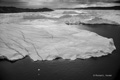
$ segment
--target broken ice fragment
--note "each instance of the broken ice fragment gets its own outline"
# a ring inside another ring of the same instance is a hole
[[[103,37],[93,32],[88,31],[84,30],[76,29],[78,28],[70,26],[63,24],[58,24],[51,22],[47,22],[47,21],[38,25],[36,24],[35,20],[33,24],[27,25],[23,24],[26,22],[19,24],[1,24],[0,27],[0,57],[5,56],[7,59],[12,60],[22,59],[23,57],[28,56],[35,61],[40,60],[52,60],[56,58],[56,57],[60,57],[64,59],[69,59],[74,60],[77,58],[85,59],[87,58],[94,57],[98,57],[112,53],[112,52],[115,48],[114,44],[113,39],[110,38],[110,39]],[[30,22],[32,23],[32,21]]]

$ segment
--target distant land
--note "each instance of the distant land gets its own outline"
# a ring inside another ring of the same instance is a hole
[[[83,9],[87,10],[85,9],[92,10],[120,10],[120,6],[113,6],[109,7],[90,7],[78,8],[57,8],[60,9],[73,9],[71,10],[76,9]]]
[[[13,13],[26,12],[41,12],[54,11],[54,9],[46,8],[30,9],[31,8],[22,8],[10,7],[4,6],[0,6],[0,13]],[[55,11],[56,9],[59,10],[59,9],[62,10],[60,9],[69,10],[79,9],[90,10],[120,10],[120,6],[113,6],[111,7],[91,7],[77,8],[56,8]]]
[[[25,12],[40,12],[53,11],[53,9],[45,8],[34,9],[24,8],[20,8],[12,7],[8,7],[0,6],[0,13],[12,13]]]

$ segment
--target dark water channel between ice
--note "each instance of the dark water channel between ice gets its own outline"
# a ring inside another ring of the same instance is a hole
[[[86,60],[77,59],[73,61],[67,60],[62,60],[62,59],[50,61],[40,61],[34,62],[28,57],[25,58],[21,60],[19,60],[15,62],[10,62],[6,60],[1,60],[0,63],[0,80],[117,80],[118,73],[120,73],[120,36],[120,26],[112,25],[107,25],[101,24],[103,25],[87,25],[83,27],[79,27],[79,28],[84,29],[95,32],[102,36],[110,38],[113,38],[115,45],[117,49],[110,55],[103,57],[86,59]]]

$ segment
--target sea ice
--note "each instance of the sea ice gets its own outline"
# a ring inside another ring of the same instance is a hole
[[[66,25],[61,23],[61,24],[56,23],[52,21],[46,21],[43,23],[37,23],[40,21],[31,21],[27,22],[25,21],[18,24],[16,23],[3,24],[0,24],[0,57],[4,57],[8,59],[9,60],[16,60],[24,58],[26,56],[28,56],[35,61],[40,60],[52,60],[58,57],[65,59],[75,60],[77,58],[86,59],[92,57],[98,57],[112,53],[112,52],[115,48],[114,43],[112,38],[109,39],[101,36],[93,32],[92,32],[85,30],[81,30],[75,27]]]

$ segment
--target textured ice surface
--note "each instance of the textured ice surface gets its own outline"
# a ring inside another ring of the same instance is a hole
[[[77,58],[86,59],[92,57],[98,57],[112,53],[112,52],[115,48],[114,43],[112,38],[109,39],[101,36],[93,32],[88,31],[79,29],[74,26],[69,26],[64,24],[65,20],[67,20],[73,23],[73,22],[80,21],[92,24],[97,23],[108,23],[115,24],[111,22],[114,21],[118,23],[119,23],[119,15],[114,10],[114,13],[107,11],[75,11],[75,13],[71,13],[69,12],[68,11],[69,15],[76,16],[77,12],[80,15],[75,18],[67,18],[63,17],[63,19],[58,19],[62,16],[64,16],[64,11],[59,10],[57,11],[52,12],[36,13],[28,13],[8,14],[0,14],[0,57],[5,57],[10,60],[16,60],[24,58],[26,56],[28,56],[35,61],[38,60],[52,60],[56,58],[56,57],[60,57],[64,59],[69,59],[73,60]],[[28,20],[24,20],[24,18],[28,18]],[[34,20],[29,20],[29,19],[33,19]]]
[[[19,20],[23,20],[24,19],[28,20],[43,19],[51,19],[55,21],[58,20],[59,22],[68,23],[75,25],[77,24],[78,25],[79,23],[82,24],[80,23],[85,24],[104,24],[102,23],[107,24],[115,24],[120,25],[120,11],[118,10],[54,10],[56,11],[48,12],[40,12],[34,13],[35,12],[24,13],[18,13],[16,14],[17,13],[2,14],[1,12],[0,17],[0,24],[7,23],[11,23],[15,22],[13,23],[19,22]]]
[[[95,33],[89,31],[77,29],[76,27],[70,26],[63,24],[57,24],[53,21],[47,20],[49,21],[45,20],[43,22],[38,20],[34,21],[24,21],[18,24],[14,23],[4,24],[0,24],[0,55],[1,57],[5,57],[10,60],[16,60],[24,58],[26,56],[28,56],[35,61],[40,60],[52,60],[56,58],[56,57],[60,57],[64,59],[69,59],[73,60],[77,58],[86,59],[92,57],[98,57],[112,53],[112,52],[115,48],[113,41],[111,38],[109,39],[101,36]]]

